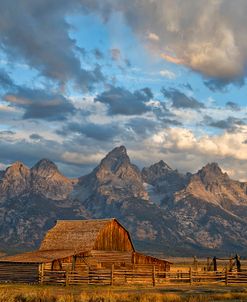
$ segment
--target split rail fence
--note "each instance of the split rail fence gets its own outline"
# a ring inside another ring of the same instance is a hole
[[[157,270],[155,266],[149,267],[139,267],[132,269],[116,269],[113,265],[111,269],[89,269],[83,272],[73,271],[57,271],[41,270],[39,278],[39,283],[44,284],[78,285],[88,284],[97,285],[134,285],[136,284],[154,286],[158,286],[174,284],[223,284],[227,285],[234,284],[247,284],[247,272],[197,272],[190,270],[187,272],[170,272]]]

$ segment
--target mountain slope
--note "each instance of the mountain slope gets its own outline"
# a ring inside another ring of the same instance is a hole
[[[182,199],[188,199],[192,198],[197,199],[204,200],[205,202],[212,203],[221,207],[226,210],[230,211],[234,214],[238,207],[247,207],[247,183],[231,180],[227,174],[222,172],[221,168],[215,163],[211,163],[213,164],[208,164],[200,170],[195,174],[191,176],[188,184],[186,187],[175,194],[175,201],[178,201]]]
[[[24,165],[24,164],[20,162],[16,162],[2,173],[2,177],[0,181],[0,201],[3,202],[4,200],[18,196],[28,191],[30,187],[30,172],[29,168]]]
[[[218,250],[235,251],[244,251],[246,254],[247,240],[246,232],[247,230],[247,223],[246,218],[247,204],[246,183],[231,180],[227,174],[222,172],[221,168],[215,163],[207,165],[191,176],[187,185],[181,190],[174,194],[174,202],[169,210],[173,215],[175,224],[177,225],[177,229],[184,239],[189,241],[202,249],[206,248]]]
[[[37,194],[40,194],[48,198],[56,200],[62,200],[67,198],[70,193],[73,189],[73,185],[78,181],[76,180],[71,180],[62,175],[59,171],[56,165],[52,162],[46,159],[42,159],[44,160],[39,161],[35,166],[31,168],[30,172],[31,180],[31,190]]]

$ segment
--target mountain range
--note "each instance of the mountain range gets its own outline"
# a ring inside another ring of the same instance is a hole
[[[12,253],[34,249],[38,247],[46,231],[54,225],[57,219],[84,219],[116,217],[129,230],[137,249],[156,255],[166,256],[170,255],[193,256],[229,255],[235,253],[247,256],[247,183],[233,180],[221,170],[217,163],[209,163],[194,174],[189,173],[183,174],[173,169],[162,160],[141,170],[131,162],[125,147],[121,146],[114,149],[106,155],[92,172],[87,175],[74,179],[70,179],[61,174],[57,166],[48,159],[43,159],[30,168],[19,162],[14,163],[4,171],[0,171],[0,250]]]

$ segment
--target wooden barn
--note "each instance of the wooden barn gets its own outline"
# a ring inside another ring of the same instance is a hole
[[[36,251],[10,256],[0,258],[0,282],[43,282],[44,272],[48,273],[57,272],[74,272],[86,275],[90,270],[115,269],[132,269],[139,266],[154,266],[161,271],[169,271],[171,265],[168,261],[145,255],[135,251],[131,238],[128,232],[115,218],[111,219],[91,220],[58,220],[55,226],[47,232],[41,244],[40,248]]]

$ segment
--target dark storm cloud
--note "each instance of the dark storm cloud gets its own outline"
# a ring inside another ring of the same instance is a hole
[[[229,109],[233,110],[234,111],[239,111],[240,109],[239,105],[237,103],[230,101],[226,103],[226,107]]]
[[[121,131],[118,125],[114,123],[110,124],[100,124],[90,123],[84,124],[74,123],[70,123],[64,127],[61,131],[57,131],[58,134],[63,135],[78,134],[82,134],[89,138],[90,138],[101,141],[107,141],[111,140],[118,135],[120,135]]]
[[[38,134],[34,133],[32,134],[28,137],[32,140],[34,140],[34,141],[43,139],[43,137]]]
[[[125,123],[125,127],[129,132],[130,130],[134,132],[134,135],[137,135],[138,139],[141,137],[145,138],[146,137],[154,133],[159,126],[159,124],[155,121],[149,119],[143,118],[134,118]]]
[[[47,158],[55,162],[63,173],[67,176],[72,177],[76,177],[84,175],[89,172],[99,163],[96,158],[95,162],[89,161],[88,164],[86,160],[81,162],[79,161],[71,162],[66,156],[66,152],[78,152],[78,149],[86,157],[103,150],[106,154],[112,147],[112,143],[107,144],[102,142],[100,145],[90,144],[88,138],[84,138],[82,142],[68,140],[62,143],[56,141],[43,138],[40,140],[28,140],[24,139],[12,141],[8,141],[4,138],[0,138],[0,161],[8,165],[16,161],[21,161],[30,167],[43,158]]]
[[[170,126],[181,126],[183,125],[182,122],[178,121],[179,120],[163,117],[165,118],[160,118],[161,123],[162,121],[163,126],[167,127]]]
[[[127,115],[131,115],[142,114],[150,110],[150,109],[145,103],[149,101],[153,96],[152,91],[148,88],[143,89],[134,91],[133,93],[128,90],[124,88],[111,86],[110,89],[97,96],[94,100],[109,105],[109,114],[114,115],[118,114]]]
[[[0,131],[0,136],[8,135],[11,136],[15,134],[16,133],[10,130],[3,130],[5,131]]]
[[[88,170],[90,170],[96,165],[79,164],[81,163],[72,164],[67,161],[64,157],[64,153],[70,149],[75,148],[78,150],[79,145],[71,146],[71,142],[62,144],[55,141],[43,138],[40,140],[33,140],[29,141],[25,139],[10,141],[0,137],[0,162],[3,162],[7,164],[11,164],[16,161],[21,161],[30,167],[43,158],[47,158],[57,163],[59,167],[62,167],[62,171],[68,176],[74,177],[83,175],[85,173],[83,172],[85,165]],[[89,153],[87,152],[95,153],[97,148],[91,150],[89,146],[84,147],[82,144],[80,147],[84,155]]]
[[[186,95],[182,92],[177,89],[173,88],[169,89],[162,88],[161,92],[163,93],[164,97],[170,99],[172,102],[172,106],[176,108],[181,108],[188,109],[186,108],[193,109],[198,109],[205,108],[204,104],[198,101],[194,98]]]
[[[237,86],[241,87],[243,86],[245,82],[244,78],[228,79],[221,78],[217,78],[215,79],[205,80],[204,83],[211,91],[216,92],[218,91],[225,92],[227,91],[227,86],[232,83],[236,85]]]
[[[58,94],[49,93],[43,90],[37,89],[21,88],[19,87],[16,92],[10,93],[6,93],[4,96],[4,100],[12,106],[24,109],[23,119],[41,119],[53,121],[56,120],[62,120],[66,119],[67,115],[76,111],[72,103],[62,95]]]
[[[222,120],[215,120],[209,116],[205,116],[204,118],[204,122],[202,122],[208,126],[225,130],[232,131],[238,126],[246,125],[246,121],[231,116],[226,119]]]
[[[14,136],[15,134],[16,133],[10,130],[2,130],[4,131],[0,131],[0,140],[2,139],[6,141],[6,142],[8,141],[10,142],[15,140]]]
[[[12,80],[8,74],[5,70],[0,69],[0,90],[1,88],[1,87],[8,88],[13,86],[14,84]]]
[[[152,109],[152,111],[155,115],[162,126],[162,127],[175,126],[181,126],[182,124],[180,120],[177,120],[177,119],[176,115],[169,110],[166,106],[166,103],[164,102],[160,102],[159,106]]]
[[[222,92],[226,91],[226,86],[231,82],[227,81],[223,81],[220,79],[211,79],[209,80],[205,80],[204,82],[205,86],[213,92],[221,91]]]
[[[59,160],[62,150],[61,145],[54,141],[48,140],[42,140],[42,143],[36,144],[29,142],[25,140],[20,140],[9,142],[4,139],[0,139],[0,150],[1,148],[0,157],[0,161],[10,163],[21,160],[30,165],[42,158],[48,158],[52,160]]]
[[[90,9],[88,1],[83,1],[82,6],[79,0],[65,1],[66,0],[19,1],[15,0],[11,1],[2,0],[0,4],[0,47],[6,54],[10,60],[15,60],[24,59],[29,66],[37,70],[46,77],[56,80],[62,85],[66,84],[69,80],[73,80],[79,89],[91,89],[94,84],[102,80],[102,74],[98,78],[99,73],[97,69],[86,70],[81,67],[80,61],[76,54],[80,52],[80,48],[76,45],[76,41],[70,37],[69,32],[71,28],[65,17],[70,13],[80,9],[81,11]]]

